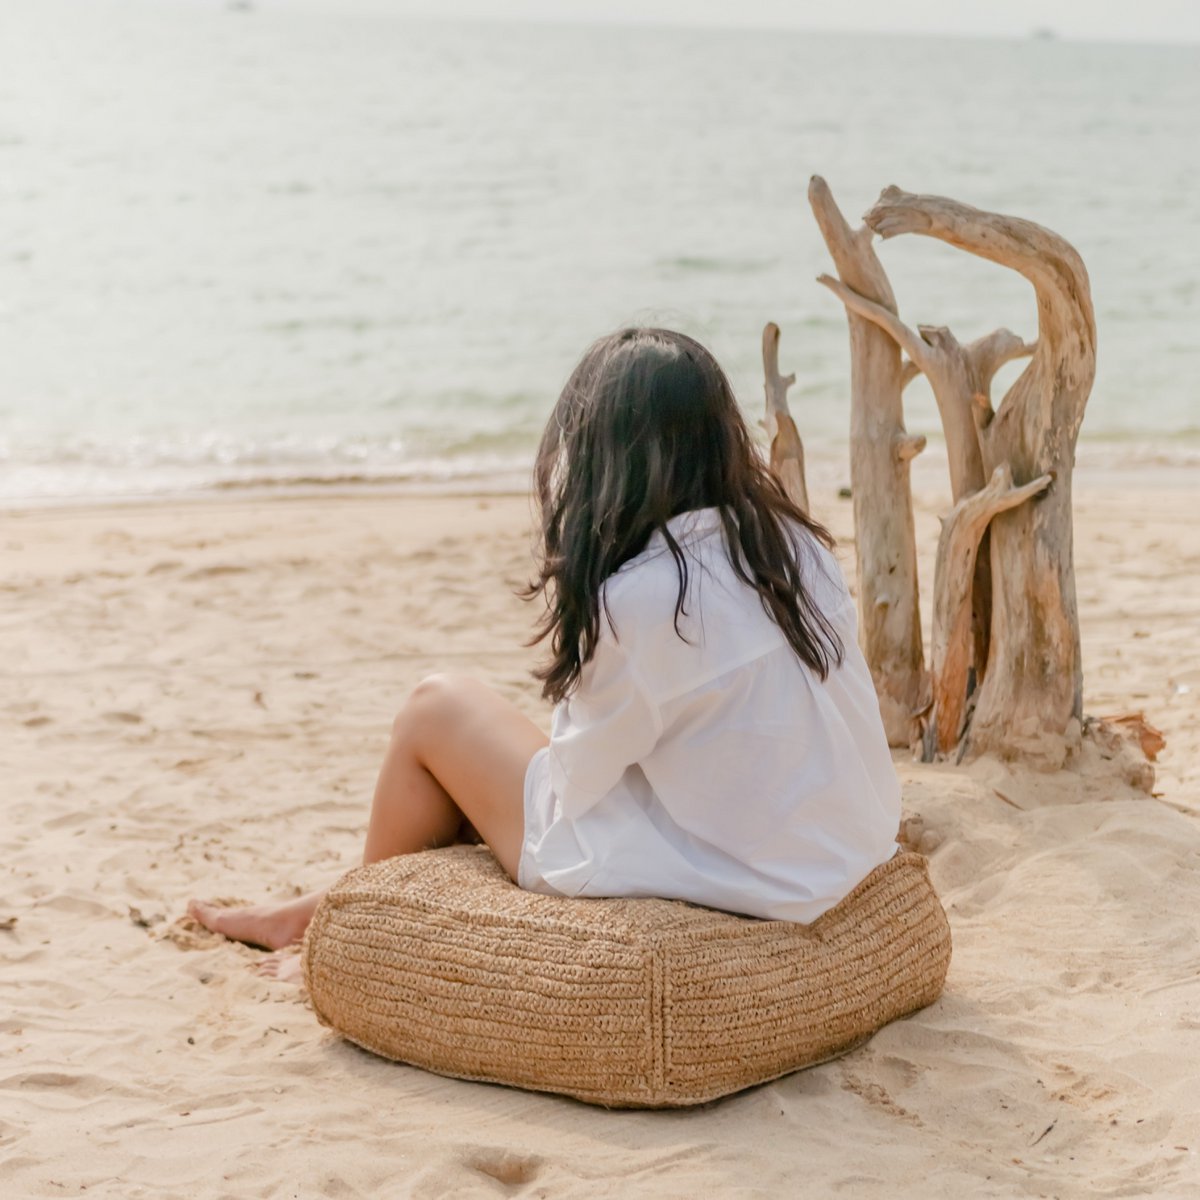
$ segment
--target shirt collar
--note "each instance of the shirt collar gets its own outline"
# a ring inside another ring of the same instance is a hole
[[[720,510],[716,507],[707,507],[678,514],[667,520],[667,527],[677,541],[702,536],[722,528]],[[656,530],[655,537],[661,537],[661,532]]]

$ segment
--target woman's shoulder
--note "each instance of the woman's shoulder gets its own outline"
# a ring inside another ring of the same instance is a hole
[[[660,534],[641,553],[629,560],[602,584],[603,606],[616,624],[617,631],[645,623],[664,611],[673,612],[678,598],[680,577],[677,563]],[[702,568],[694,546],[689,542],[680,542],[691,572]]]

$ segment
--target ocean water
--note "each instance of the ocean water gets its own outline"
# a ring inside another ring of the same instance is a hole
[[[810,174],[823,173],[848,215],[857,216],[890,183],[1032,218],[1068,236],[1089,263],[1099,326],[1099,372],[1081,438],[1081,458],[1200,465],[1200,48],[1184,47],[534,25],[416,23],[364,0],[5,0],[0,7],[0,501],[6,504],[369,480],[473,487],[524,482],[538,434],[566,374],[593,337],[633,320],[685,328],[715,349],[753,418],[761,411],[760,331],[768,319],[783,326],[782,365],[800,376],[791,400],[811,454],[837,461],[846,454],[848,364],[844,312],[813,278],[829,264],[804,196]],[[889,241],[880,249],[908,323],[950,324],[965,340],[1000,324],[1033,335],[1033,295],[1020,277],[923,238]],[[906,393],[908,427],[937,438],[936,408],[922,380]]]

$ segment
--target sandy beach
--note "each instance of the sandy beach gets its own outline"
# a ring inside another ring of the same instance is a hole
[[[0,1191],[4,1196],[223,1197],[1007,1197],[1194,1196],[1200,1193],[1200,553],[1200,483],[1118,479],[1081,470],[1076,483],[1076,551],[1088,714],[1142,711],[1167,737],[1152,797],[1120,783],[1094,753],[1082,769],[1048,777],[994,765],[922,766],[897,755],[908,817],[950,916],[955,948],[944,998],[845,1058],[692,1112],[618,1114],[551,1097],[449,1080],[374,1058],[320,1029],[298,990],[254,975],[255,953],[179,922],[189,896],[282,897],[327,883],[357,861],[373,779],[394,712],[412,683],[439,667],[476,671],[544,725],[549,715],[529,678],[531,610],[512,595],[529,570],[529,500],[518,496],[429,498],[359,495],[11,512],[0,517],[0,785],[4,816],[0,884]],[[928,581],[944,495],[934,483],[918,486],[918,540]],[[851,506],[826,487],[813,496],[852,572]]]

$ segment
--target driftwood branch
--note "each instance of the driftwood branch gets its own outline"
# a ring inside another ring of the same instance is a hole
[[[1039,297],[1055,295],[1056,307],[1078,311],[1089,319],[1095,332],[1089,288],[1081,295],[1073,294],[1073,286],[1081,277],[1086,281],[1086,270],[1077,252],[1057,234],[1029,220],[986,212],[941,196],[911,194],[893,186],[884,190],[877,203],[864,218],[865,224],[884,240],[906,233],[917,233],[937,239],[1017,271],[1030,281]]]
[[[990,397],[990,385],[1000,367],[1015,359],[1032,356],[1036,348],[1036,343],[1028,343],[1007,328],[1001,328],[968,344],[965,351],[973,378],[974,390]]]
[[[902,373],[900,351],[893,337],[847,306],[851,362],[851,473],[859,595],[860,642],[876,686],[885,727],[891,745],[909,745],[915,740],[926,688],[917,581],[915,542],[909,466],[915,444],[906,440],[901,401]],[[888,278],[873,248],[870,228],[851,230],[824,180],[814,175],[809,188],[809,201],[842,285],[895,316],[896,303]]]
[[[931,359],[929,346],[920,336],[901,321],[896,313],[875,302],[868,299],[827,274],[817,276],[817,281],[834,293],[848,309],[872,323],[888,334],[909,357],[909,363],[914,369],[913,373],[925,372]],[[902,363],[901,384],[903,388],[905,369]]]
[[[896,302],[889,280],[872,246],[872,231],[864,225],[856,231],[847,223],[824,179],[814,175],[810,181],[808,196],[816,221],[843,282],[861,294],[896,312]]]
[[[924,738],[924,760],[931,761],[935,753],[946,754],[959,742],[967,697],[972,650],[972,608],[977,550],[990,522],[996,516],[1047,490],[1053,478],[1047,474],[1019,487],[1014,487],[1010,468],[1006,464],[997,467],[985,488],[959,501],[944,520],[937,550],[931,655],[933,710]]]
[[[765,382],[766,412],[765,424],[771,439],[770,454],[770,465],[790,499],[804,512],[809,512],[809,502],[806,484],[803,444],[787,403],[787,389],[795,383],[795,374],[781,376],[778,363],[779,355],[780,328],[772,321],[764,327],[762,343]]]

